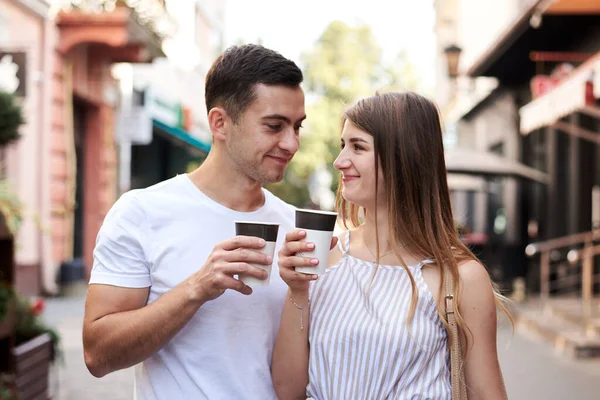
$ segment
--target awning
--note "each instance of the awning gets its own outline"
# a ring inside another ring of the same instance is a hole
[[[486,51],[475,61],[467,71],[467,75],[471,77],[485,76],[498,78],[505,84],[522,84],[527,78],[537,74],[536,63],[530,60],[530,54],[533,49],[541,51],[561,51],[578,47],[582,37],[588,37],[600,23],[600,2],[596,0],[532,0],[527,2],[520,14],[507,26],[494,43],[487,47]],[[536,19],[540,21],[539,25],[534,24]]]
[[[191,147],[200,151],[204,153],[208,153],[212,145],[201,141],[184,130],[177,127],[173,127],[165,124],[153,118],[153,125],[162,131],[170,135],[175,141],[180,143]]]
[[[523,178],[537,182],[548,183],[549,179],[546,173],[540,171],[520,163],[492,153],[470,149],[461,148],[445,149],[445,156],[446,166],[448,173],[454,173],[485,176],[498,176]]]
[[[447,182],[449,190],[454,191],[464,191],[483,192],[487,191],[487,186],[486,182],[484,178],[480,176],[457,174],[449,173],[447,176]]]
[[[527,134],[534,130],[554,123],[564,117],[578,111],[587,109],[588,105],[586,102],[586,83],[593,74],[594,78],[593,86],[594,84],[595,97],[600,97],[600,52],[598,54],[577,68],[570,77],[548,93],[532,101],[520,109],[520,130],[522,134]]]

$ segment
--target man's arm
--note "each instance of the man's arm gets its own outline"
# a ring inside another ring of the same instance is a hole
[[[85,362],[92,375],[101,377],[113,371],[130,367],[146,359],[155,353],[183,328],[203,303],[201,299],[194,296],[189,282],[185,281],[180,285],[159,298],[152,304],[145,306],[148,298],[149,288],[127,288],[98,284],[90,284],[87,296],[83,332],[84,354]]]
[[[229,288],[246,295],[252,294],[252,290],[242,282],[232,277],[236,274],[246,274],[266,280],[267,272],[249,263],[271,264],[272,258],[255,250],[265,246],[265,241],[259,238],[238,236],[216,245],[205,264],[193,275],[149,305],[146,304],[150,288],[126,288],[102,284],[90,284],[87,296],[83,330],[84,357],[87,367],[94,376],[101,377],[111,372],[132,366],[148,358],[158,351],[182,329],[204,303],[220,296]]]

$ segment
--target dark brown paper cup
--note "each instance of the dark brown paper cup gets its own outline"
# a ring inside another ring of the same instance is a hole
[[[273,257],[277,240],[279,225],[278,223],[274,223],[247,221],[236,221],[236,235],[260,237],[266,241],[265,247],[259,251]],[[267,271],[268,275],[267,280],[262,280],[251,276],[240,274],[239,279],[247,285],[251,287],[260,286],[265,286],[269,285],[271,273],[272,265],[254,264],[250,264]]]
[[[314,251],[298,253],[297,255],[302,257],[315,258],[319,259],[319,264],[314,267],[296,267],[295,270],[302,273],[320,275],[324,273],[328,263],[329,254],[332,237],[338,215],[337,212],[298,209],[296,212],[296,227],[305,230],[307,234],[303,241],[314,243],[315,247]]]

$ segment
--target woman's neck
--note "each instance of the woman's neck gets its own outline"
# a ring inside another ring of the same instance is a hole
[[[390,245],[389,230],[389,220],[386,212],[382,210],[378,210],[376,217],[375,212],[365,211],[365,221],[362,227],[362,232],[363,240],[368,249],[375,254],[379,248],[379,254],[383,254],[392,250]]]

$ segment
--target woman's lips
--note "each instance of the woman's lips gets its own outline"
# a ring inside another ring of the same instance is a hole
[[[344,175],[342,178],[342,180],[344,183],[349,182],[355,180],[359,178],[359,176],[353,175]]]

